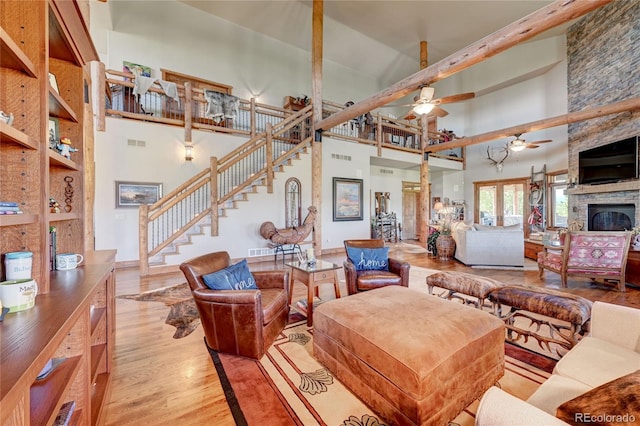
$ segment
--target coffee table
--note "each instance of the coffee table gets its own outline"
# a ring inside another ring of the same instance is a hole
[[[318,286],[321,284],[333,284],[336,298],[340,298],[339,280],[337,271],[342,267],[338,265],[330,262],[323,261],[318,259],[314,265],[310,266],[305,262],[294,261],[285,264],[293,269],[290,277],[288,302],[290,306],[292,302],[293,285],[296,280],[304,284],[308,287],[307,296],[307,325],[312,327],[313,301],[314,295],[318,296]]]

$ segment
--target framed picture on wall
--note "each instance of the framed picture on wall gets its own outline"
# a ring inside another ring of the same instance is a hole
[[[132,182],[116,181],[116,208],[129,207],[136,207],[145,204],[153,204],[159,200],[162,196],[162,183]]]
[[[334,176],[333,181],[333,221],[356,221],[363,220],[363,179],[335,178]]]

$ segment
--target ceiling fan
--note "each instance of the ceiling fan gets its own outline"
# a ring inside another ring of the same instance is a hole
[[[546,140],[542,140],[531,142],[527,142],[521,138],[521,133],[513,135],[517,138],[508,143],[509,149],[516,152],[524,150],[526,148],[539,148],[538,144],[553,142],[550,139]]]
[[[410,120],[415,118],[419,115],[426,115],[430,117],[434,116],[439,117],[445,117],[449,113],[438,105],[457,102],[473,98],[475,97],[475,93],[472,92],[459,94],[435,99],[433,99],[435,88],[428,86],[421,87],[419,95],[414,97],[414,103],[401,105],[386,105],[382,107],[412,107],[412,108],[403,119]]]

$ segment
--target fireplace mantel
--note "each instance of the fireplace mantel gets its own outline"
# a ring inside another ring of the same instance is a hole
[[[594,185],[579,185],[573,188],[568,188],[566,191],[567,194],[572,195],[586,194],[597,193],[605,193],[621,191],[625,191],[640,190],[640,179],[635,181],[621,182],[617,183]]]

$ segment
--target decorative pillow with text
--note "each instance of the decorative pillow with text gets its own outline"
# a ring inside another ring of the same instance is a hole
[[[347,254],[349,259],[353,262],[356,267],[356,270],[360,271],[369,270],[377,270],[388,271],[389,269],[388,254],[389,248],[387,247],[371,249],[372,248],[361,248],[347,247]]]
[[[214,290],[255,290],[259,289],[256,284],[255,280],[248,267],[246,259],[226,268],[203,276],[204,283],[210,288]]]

